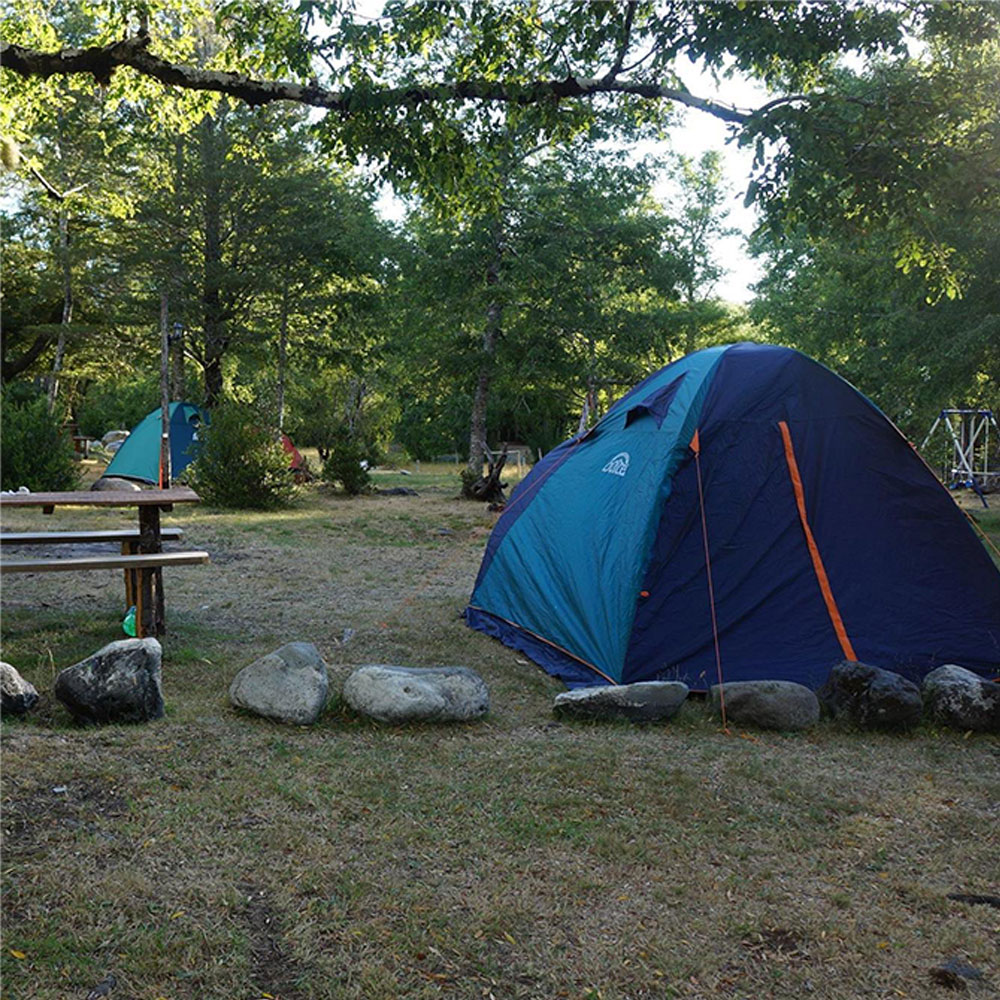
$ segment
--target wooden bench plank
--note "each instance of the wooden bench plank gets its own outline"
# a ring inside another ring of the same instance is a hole
[[[141,536],[138,529],[125,529],[123,530],[112,530],[41,532],[0,532],[0,545],[28,545],[78,543],[119,542],[138,541]],[[160,536],[162,540],[178,540],[183,537],[183,529],[173,527],[161,528]]]
[[[140,570],[172,565],[188,565],[209,563],[209,554],[204,551],[181,552],[90,556],[61,559],[25,559],[0,561],[0,572],[7,573],[50,572],[57,571],[77,571],[99,569],[123,569]]]
[[[173,487],[165,490],[76,491],[42,493],[22,493],[0,494],[0,507],[18,508],[23,507],[42,508],[43,512],[51,512],[55,506],[109,506],[140,507],[150,505],[169,510],[174,503],[195,503],[200,499],[194,491],[186,487]]]

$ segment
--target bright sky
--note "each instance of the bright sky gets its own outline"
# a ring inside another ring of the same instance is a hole
[[[757,224],[755,210],[743,205],[753,157],[752,150],[737,148],[735,141],[727,142],[730,131],[724,122],[708,114],[691,109],[684,109],[681,114],[681,125],[671,133],[672,146],[677,151],[695,159],[710,149],[720,150],[726,186],[729,190],[727,225],[739,229],[739,235],[720,240],[716,248],[717,260],[727,271],[715,289],[720,298],[735,303],[748,302],[752,295],[750,286],[762,276],[760,266],[746,253],[746,240]],[[756,83],[745,79],[722,79],[717,85],[711,76],[685,60],[679,60],[677,69],[688,89],[698,97],[709,98],[747,110],[761,105],[768,100],[767,91]]]

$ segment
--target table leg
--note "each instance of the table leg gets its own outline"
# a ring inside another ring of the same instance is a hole
[[[126,613],[130,607],[136,606],[137,583],[135,570],[127,568],[123,570],[125,587],[125,605]],[[131,540],[122,541],[121,550],[123,555],[130,555],[137,553],[137,543]]]
[[[162,569],[158,567],[140,571],[139,580],[140,600],[137,604],[137,633],[142,636],[159,636],[165,633],[165,617],[162,575]],[[158,553],[162,551],[159,507],[154,506],[141,506],[139,510],[139,523],[140,537],[138,545],[139,551],[145,553]]]

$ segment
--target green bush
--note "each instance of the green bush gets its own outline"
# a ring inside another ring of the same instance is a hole
[[[79,487],[80,471],[74,459],[72,443],[68,435],[63,431],[58,416],[48,414],[46,397],[37,394],[27,399],[16,398],[6,388],[0,395],[0,432],[2,436],[2,462],[0,466],[0,489],[15,490],[24,485],[33,492],[71,490]]]
[[[198,433],[201,445],[198,457],[186,472],[187,480],[206,502],[218,506],[242,509],[272,509],[287,505],[297,493],[288,457],[273,432],[267,429],[251,406],[228,401],[212,410],[210,423]]]
[[[367,470],[360,463],[369,458],[369,451],[362,443],[348,439],[341,439],[332,445],[328,456],[323,465],[322,474],[323,480],[331,484],[339,483],[345,492],[353,497],[369,490],[371,485],[371,479]]]

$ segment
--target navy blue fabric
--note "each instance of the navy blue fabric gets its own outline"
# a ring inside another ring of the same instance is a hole
[[[465,609],[466,622],[471,627],[497,639],[509,647],[522,652],[551,675],[561,680],[570,688],[599,685],[607,682],[603,678],[576,659],[518,627],[476,607],[470,606]]]
[[[655,420],[657,428],[660,428],[681,383],[686,375],[682,374],[665,386],[654,391],[640,403],[633,406],[627,411],[625,423],[626,427],[640,417],[647,414],[652,416]]]
[[[808,519],[847,633],[859,659],[918,679],[935,666],[952,661],[989,677],[1000,665],[1000,575],[957,507],[911,447],[876,407],[840,378],[801,354],[774,347],[738,345],[725,354],[707,397],[698,430],[723,679],[789,679],[818,688],[835,662],[844,658],[821,593],[798,513],[778,421],[787,422],[802,480]],[[643,588],[651,595],[637,607],[623,680],[677,677],[699,690],[717,681],[694,457],[675,476],[674,490],[664,509]]]

